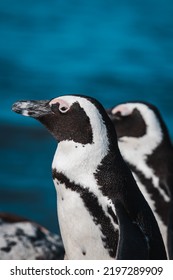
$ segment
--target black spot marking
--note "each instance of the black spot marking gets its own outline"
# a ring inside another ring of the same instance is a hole
[[[65,175],[61,173],[56,171],[56,169],[53,169],[52,173],[53,175],[53,179],[57,179],[60,183],[64,184],[66,188],[79,193],[81,198],[83,201],[86,208],[90,214],[95,224],[100,226],[100,228],[102,235],[103,246],[108,250],[109,254],[111,257],[115,258],[118,241],[118,232],[113,226],[109,217],[106,216],[101,206],[98,201],[97,197],[86,188],[85,189],[78,185],[73,182],[69,181],[69,180]]]
[[[82,251],[82,253],[85,257],[86,254],[86,251]]]

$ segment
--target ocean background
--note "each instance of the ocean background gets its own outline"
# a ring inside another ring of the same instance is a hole
[[[32,0],[28,1],[18,0],[0,0],[0,211],[16,214],[35,221],[55,232],[59,232],[56,211],[56,194],[51,176],[51,163],[57,144],[42,125],[31,119],[18,115],[11,111],[11,106],[15,101],[25,99],[48,99],[66,94],[81,93],[95,97],[107,108],[115,105],[120,102],[138,100],[150,102],[158,107],[168,127],[171,137],[173,136],[173,0],[147,0],[143,1],[133,0],[86,0]]]

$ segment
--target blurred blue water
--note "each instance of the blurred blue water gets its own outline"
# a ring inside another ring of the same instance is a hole
[[[49,134],[34,120],[20,116],[11,112],[11,103],[21,99],[48,99],[59,95],[71,93],[82,93],[98,98],[106,108],[127,100],[142,100],[154,103],[159,108],[173,137],[173,130],[172,122],[173,118],[173,22],[173,2],[169,0],[152,0],[140,1],[134,0],[128,1],[104,0],[32,0],[28,1],[16,0],[1,0],[0,5],[0,124],[1,129],[0,144],[0,211],[7,211],[25,216],[43,224],[52,230],[57,232],[56,205],[56,196],[51,177],[51,163],[56,144]]]

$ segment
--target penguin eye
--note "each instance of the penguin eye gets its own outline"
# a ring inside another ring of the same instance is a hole
[[[71,108],[67,106],[66,107],[63,103],[63,105],[58,103],[59,104],[56,103],[51,105],[51,109],[55,114],[59,112],[63,114],[64,114]]]
[[[59,111],[62,113],[66,113],[69,109],[69,107],[62,106],[62,108],[60,104],[59,109]]]
[[[118,111],[118,112],[114,114],[114,118],[117,120],[122,120],[123,117],[120,111]]]
[[[109,114],[110,119],[114,121],[119,121],[123,120],[124,116],[123,117],[120,111],[117,112],[113,114],[111,114],[113,113]]]
[[[123,105],[119,105],[113,108],[111,112],[117,120],[121,120],[125,118],[125,117],[129,117],[132,113],[133,111],[130,107],[125,104],[121,104]]]

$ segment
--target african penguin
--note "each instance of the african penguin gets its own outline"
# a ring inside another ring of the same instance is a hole
[[[107,109],[108,114],[113,122],[118,136],[118,144],[123,157],[131,169],[139,187],[152,210],[158,223],[164,242],[167,248],[167,234],[168,236],[168,247],[169,257],[173,259],[173,212],[173,205],[171,210],[170,203],[173,192],[173,172],[172,168],[173,164],[173,153],[172,144],[165,124],[157,108],[152,104],[141,102],[129,102],[120,104],[108,110]]]
[[[60,236],[51,232],[45,228],[29,220],[7,213],[0,213],[0,260],[36,260],[40,259],[44,260],[63,259],[64,250]]]
[[[15,103],[12,109],[16,112],[26,116],[30,116],[40,121],[51,133],[58,142],[58,146],[52,164],[52,170],[53,178],[57,194],[58,215],[61,233],[65,249],[66,259],[148,259],[166,259],[166,254],[162,238],[156,221],[152,212],[140,191],[134,179],[130,170],[123,159],[119,151],[115,129],[105,110],[101,104],[93,98],[79,95],[68,95],[55,98],[49,101],[20,101]]]

